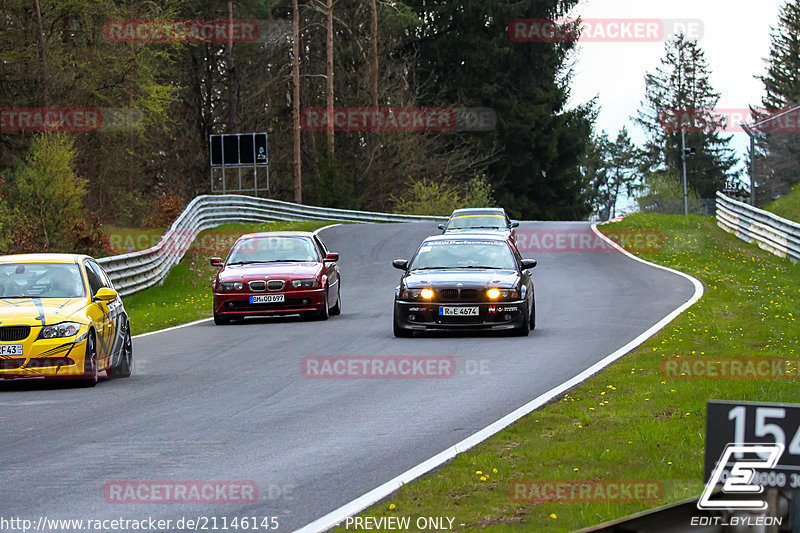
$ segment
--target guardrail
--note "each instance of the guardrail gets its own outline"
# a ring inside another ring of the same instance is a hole
[[[800,224],[725,196],[722,192],[717,192],[717,223],[724,230],[733,233],[743,240],[750,242],[756,242],[759,247],[781,257],[788,258],[794,262],[800,262]]]
[[[420,216],[325,208],[239,195],[201,195],[192,200],[161,238],[157,244],[145,250],[98,259],[121,295],[129,295],[162,282],[171,267],[180,261],[195,238],[202,231],[225,223],[251,223],[278,221],[317,220],[336,220],[356,222],[394,222],[443,221],[445,217]]]

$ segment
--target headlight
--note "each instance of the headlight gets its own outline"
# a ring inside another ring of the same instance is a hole
[[[303,279],[293,280],[291,283],[292,287],[297,288],[317,288],[321,285],[318,279],[314,278],[315,279]]]
[[[520,293],[515,289],[505,289],[491,288],[487,290],[486,294],[488,298],[494,300],[499,298],[506,299],[517,299]]]
[[[402,295],[403,299],[417,299],[421,297],[428,300],[433,299],[434,293],[430,288],[425,288],[423,289],[407,289],[403,291]]]
[[[64,322],[59,324],[44,326],[41,331],[39,337],[45,339],[68,337],[76,335],[80,329],[80,324],[75,322]]]
[[[244,286],[242,282],[220,282],[220,286],[223,291],[242,290]]]

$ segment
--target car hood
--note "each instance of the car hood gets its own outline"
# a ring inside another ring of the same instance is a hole
[[[33,325],[54,324],[67,320],[86,306],[87,298],[15,298],[13,299],[0,299],[0,326],[13,325]]]
[[[266,276],[277,279],[288,279],[311,278],[317,277],[322,267],[321,263],[315,262],[283,262],[279,263],[267,263],[243,265],[231,265],[227,266],[219,274],[219,281],[238,281],[260,279],[265,279]]]
[[[482,288],[491,286],[510,287],[516,285],[519,280],[519,274],[514,270],[478,269],[438,269],[430,270],[410,271],[404,278],[404,284],[408,287],[454,286],[459,282],[466,288]]]

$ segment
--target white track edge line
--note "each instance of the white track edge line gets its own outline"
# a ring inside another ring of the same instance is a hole
[[[202,323],[213,319],[210,317],[186,323],[162,329],[135,335],[130,338],[134,339],[152,335],[167,332],[178,329],[191,326]],[[312,232],[316,234],[323,230],[337,226],[342,225],[341,223],[335,223],[317,229]]]
[[[687,279],[693,284],[695,290],[692,297],[648,329],[625,345],[559,386],[553,388],[481,430],[363,495],[299,529],[294,533],[316,533],[326,531],[340,524],[344,519],[357,513],[389,495],[407,483],[425,474],[461,453],[482,442],[536,409],[563,392],[582,382],[637,347],[668,324],[675,318],[701,298],[704,292],[702,283],[697,279],[682,272],[646,261],[632,254],[618,245],[599,231],[595,222],[591,227],[592,231],[614,248],[630,258],[647,265],[671,272]]]

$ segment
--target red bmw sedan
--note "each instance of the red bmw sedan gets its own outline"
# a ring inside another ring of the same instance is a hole
[[[212,284],[214,320],[216,325],[227,325],[233,319],[241,319],[247,316],[262,316],[296,314],[309,318],[327,320],[330,315],[339,315],[341,311],[340,288],[340,275],[337,265],[339,254],[329,252],[317,234],[306,232],[267,232],[242,235],[236,240],[224,264],[221,258],[211,258],[211,264],[221,268]]]

